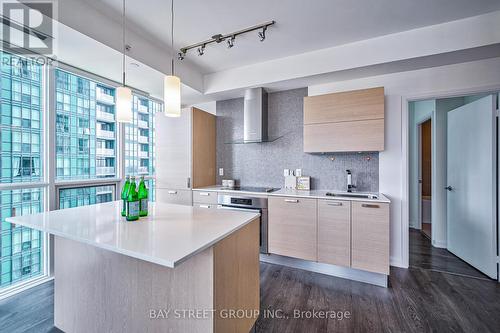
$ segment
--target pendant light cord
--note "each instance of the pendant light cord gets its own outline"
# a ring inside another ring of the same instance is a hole
[[[174,73],[174,49],[173,45],[174,39],[174,0],[171,0],[171,50],[172,54],[171,61],[171,74],[173,77]]]
[[[122,82],[124,87],[125,85],[126,80],[125,75],[125,52],[126,48],[125,43],[125,16],[126,14],[125,9],[126,11],[125,4],[125,0],[123,0],[123,5],[122,24],[122,72]]]

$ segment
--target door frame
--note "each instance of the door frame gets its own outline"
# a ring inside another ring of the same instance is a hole
[[[496,94],[500,95],[500,85],[489,85],[485,86],[471,87],[470,88],[436,92],[432,92],[420,94],[407,94],[401,96],[401,131],[402,153],[402,178],[403,178],[401,191],[402,195],[402,203],[401,214],[402,226],[401,230],[402,256],[402,263],[405,267],[409,267],[409,200],[410,196],[409,189],[409,167],[410,153],[409,146],[410,142],[409,119],[409,111],[410,113],[409,103],[411,102],[423,100],[449,98],[480,94]],[[497,228],[497,239],[500,239],[500,228]],[[500,251],[500,241],[497,242],[498,251]],[[497,206],[497,211],[500,207],[500,197]],[[497,225],[500,223],[497,220]],[[500,274],[499,279],[500,282]]]
[[[418,155],[417,162],[417,167],[418,181],[422,181],[421,180],[422,176],[422,124],[430,119],[432,125],[432,121],[433,117],[431,114],[430,116],[416,123],[417,129],[417,157]],[[418,202],[417,206],[418,216],[418,222],[420,231],[422,231],[423,222],[422,205],[422,183],[420,182],[418,184]],[[431,145],[431,155],[433,149]],[[431,137],[432,135],[432,129],[431,131]]]

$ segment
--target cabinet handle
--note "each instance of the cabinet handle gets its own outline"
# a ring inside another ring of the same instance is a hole
[[[200,204],[199,207],[202,208],[211,208],[210,205],[206,205]]]
[[[189,176],[187,179],[187,188],[191,188],[191,179]]]
[[[174,195],[177,194],[177,191],[168,191],[168,194]]]
[[[362,204],[361,206],[364,208],[380,208],[380,206],[375,204]]]
[[[300,201],[297,199],[285,199],[284,201],[288,203],[297,203]]]
[[[327,203],[327,205],[332,206],[342,206],[342,203],[340,202],[333,202],[331,203]]]
[[[199,192],[199,195],[202,196],[210,196],[210,193],[208,192]]]

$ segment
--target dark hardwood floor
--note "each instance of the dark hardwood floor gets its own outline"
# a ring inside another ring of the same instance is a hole
[[[266,310],[275,310],[274,314],[282,318],[272,318],[262,315],[256,323],[255,332],[261,333],[344,332],[499,332],[500,324],[500,283],[417,268],[403,269],[391,268],[391,288],[384,288],[277,265],[261,263],[261,309],[263,314]],[[18,333],[23,332],[61,332],[53,327],[53,283],[49,282],[6,300],[0,301],[0,332]],[[336,314],[350,312],[344,319],[295,317],[296,311],[310,311],[305,314],[321,311],[335,311]]]
[[[419,268],[454,274],[467,276],[481,279],[490,280],[490,278],[445,249],[433,247],[430,240],[426,237],[418,230],[410,228],[410,233],[409,237],[410,251],[409,261],[410,267]]]

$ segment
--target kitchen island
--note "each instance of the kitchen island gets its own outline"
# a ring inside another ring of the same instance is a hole
[[[259,213],[209,210],[186,206],[151,203],[149,216],[134,222],[126,222],[121,215],[121,201],[108,203],[48,212],[18,217],[6,218],[8,222],[36,229],[54,235],[55,319],[55,326],[66,332],[248,332],[258,316],[259,304]]]

